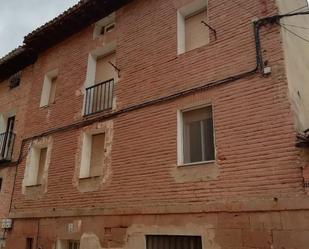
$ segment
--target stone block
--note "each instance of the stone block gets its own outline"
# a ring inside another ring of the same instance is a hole
[[[309,230],[307,231],[273,231],[274,248],[283,249],[308,249],[309,247]]]
[[[271,231],[267,231],[249,230],[244,230],[242,234],[243,238],[243,245],[247,247],[260,248],[262,248],[269,249],[273,242],[272,241]]]

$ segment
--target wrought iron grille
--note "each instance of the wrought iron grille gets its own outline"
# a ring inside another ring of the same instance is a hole
[[[0,161],[11,161],[12,154],[15,137],[15,134],[11,132],[8,132],[0,134]]]
[[[113,99],[114,84],[114,80],[112,79],[107,81],[106,81],[87,88],[86,87],[85,105],[84,114],[85,116],[112,109]]]

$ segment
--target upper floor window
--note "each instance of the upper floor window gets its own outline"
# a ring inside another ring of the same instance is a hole
[[[178,54],[180,54],[208,44],[210,41],[209,28],[203,23],[207,21],[207,6],[205,0],[195,0],[190,4],[185,6],[178,10]]]
[[[94,31],[93,33],[93,37],[94,39],[103,35],[106,35],[113,32],[115,30],[116,26],[115,17],[115,13],[113,13],[108,16],[95,23]]]
[[[31,186],[44,184],[43,183],[44,172],[47,160],[47,147],[41,147],[43,148],[37,147],[36,146],[31,149],[31,163],[27,166],[30,168],[28,178],[27,185]]]
[[[51,71],[45,75],[44,80],[41,96],[40,107],[44,107],[54,103],[55,102],[56,90],[58,75],[58,70],[55,70]]]
[[[207,162],[215,160],[214,135],[213,125],[212,110],[212,106],[208,106],[202,108],[184,111],[180,112],[179,125],[179,164],[192,164],[196,163]]]
[[[86,133],[84,134],[83,143],[82,158],[80,172],[80,178],[86,178],[90,177],[101,176],[103,175],[105,156],[105,133],[100,133],[90,134]]]
[[[9,81],[9,85],[10,89],[12,89],[19,86],[20,85],[21,77],[21,73],[19,72],[10,77]]]
[[[10,116],[8,117],[2,114],[0,114],[0,162],[6,162],[11,161],[12,154],[15,137],[14,129],[15,123],[15,116]]]
[[[0,177],[0,193],[2,190],[3,178]]]
[[[85,98],[84,111],[84,115],[88,115],[112,109],[113,105],[113,96],[114,86],[118,79],[118,75],[116,62],[115,43],[112,43],[96,49],[89,55],[88,64],[86,84]]]
[[[27,158],[26,165],[24,180],[24,184],[22,184],[26,187],[37,186],[46,186],[47,180],[47,175],[49,164],[51,152],[51,138],[42,138],[42,139],[34,141],[32,145],[29,153]]]

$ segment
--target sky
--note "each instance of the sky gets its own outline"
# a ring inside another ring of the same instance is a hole
[[[65,10],[78,2],[78,0],[0,0],[0,58],[19,46],[22,45],[24,36],[43,24],[52,19]]]

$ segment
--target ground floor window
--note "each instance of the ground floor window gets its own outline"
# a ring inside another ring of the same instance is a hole
[[[78,240],[58,240],[56,245],[56,249],[80,249],[80,241]]]
[[[146,249],[163,249],[161,248],[168,249],[202,249],[202,240],[201,236],[181,236],[171,235],[173,236],[167,235],[147,235],[146,238]]]
[[[68,249],[79,249],[80,247],[80,242],[78,241],[69,241],[68,244],[68,246],[69,244]]]
[[[26,238],[26,249],[33,249],[33,246],[34,242],[33,244],[34,239],[32,238]]]

